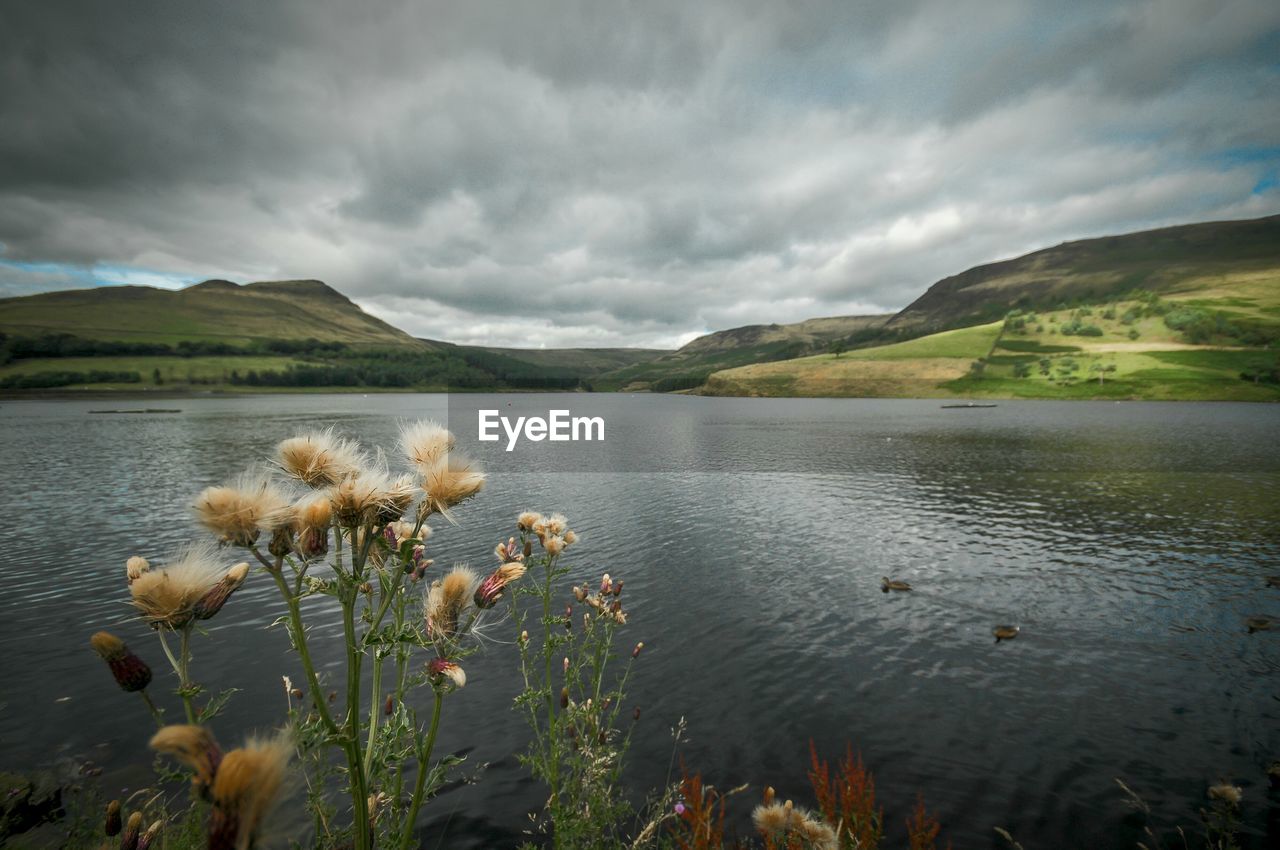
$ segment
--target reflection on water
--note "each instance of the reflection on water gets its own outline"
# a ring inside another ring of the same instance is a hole
[[[647,643],[630,695],[644,709],[629,778],[637,790],[661,784],[671,758],[669,726],[688,717],[687,762],[720,786],[748,781],[802,800],[808,740],[833,756],[852,740],[876,774],[892,833],[919,790],[959,847],[995,846],[992,826],[1005,826],[1028,846],[1132,847],[1140,829],[1113,785],[1117,775],[1145,795],[1160,823],[1194,824],[1207,782],[1226,777],[1245,787],[1245,818],[1255,847],[1277,839],[1264,770],[1280,753],[1280,634],[1246,634],[1244,617],[1280,614],[1280,592],[1263,581],[1280,570],[1280,418],[1266,405],[1008,403],[983,411],[939,411],[936,402],[592,397],[609,415],[608,455],[539,455],[532,465],[578,472],[529,473],[530,455],[477,446],[495,473],[483,496],[433,539],[436,561],[484,564],[520,509],[562,510],[582,534],[576,579],[606,570],[625,579],[632,619],[624,638]],[[0,718],[1,770],[90,759],[105,766],[108,788],[137,783],[147,770],[145,717],[86,648],[89,633],[109,626],[156,663],[154,643],[126,608],[122,564],[130,554],[160,555],[195,533],[185,505],[199,488],[226,479],[300,427],[331,423],[367,442],[390,446],[401,419],[464,414],[491,399],[407,395],[182,400],[173,416],[89,416],[101,402],[4,403],[0,540],[8,557],[0,613],[6,686]],[[428,806],[430,835],[451,847],[513,846],[541,795],[515,762],[525,731],[509,706],[516,689],[511,648],[495,644],[468,666],[468,687],[449,701],[442,744],[468,751],[469,771],[487,765],[478,784],[452,789]],[[243,687],[218,725],[223,739],[280,722],[285,705],[279,679],[296,668],[283,631],[267,628],[283,610],[268,582],[251,578],[197,646],[196,668],[207,685]],[[310,601],[320,657],[335,658],[341,625],[321,600]],[[996,646],[989,630],[1000,621],[1022,626],[1018,640]],[[911,581],[911,594],[881,594],[882,574]]]

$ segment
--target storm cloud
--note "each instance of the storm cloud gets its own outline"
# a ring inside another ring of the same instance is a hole
[[[937,2],[541,2],[519,3],[331,2],[109,3],[12,0],[0,14],[0,295],[133,282],[176,286],[213,276],[242,280],[313,277],[325,280],[377,315],[419,336],[508,346],[675,345],[711,328],[900,309],[940,276],[1070,239],[1191,221],[1260,216],[1280,211],[1280,3],[1185,0],[1127,3]]]

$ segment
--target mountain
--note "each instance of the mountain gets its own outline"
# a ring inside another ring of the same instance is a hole
[[[1280,215],[1248,220],[1199,223],[1113,236],[1068,242],[1012,259],[975,267],[937,282],[885,324],[887,329],[939,329],[971,325],[1001,317],[1012,308],[1043,309],[1074,301],[1098,303],[1138,290],[1167,294],[1191,292],[1232,277],[1280,267]]]
[[[817,318],[791,324],[752,325],[715,332],[698,337],[674,352],[666,353],[643,362],[606,372],[596,382],[600,389],[651,389],[661,391],[687,389],[700,385],[711,372],[746,364],[782,360],[826,350],[833,342],[855,339],[861,335],[878,338],[879,330],[891,316],[885,315]]]
[[[0,332],[13,336],[34,337],[49,334],[69,334],[83,339],[119,342],[175,344],[181,342],[223,343],[239,347],[266,340],[317,340],[357,346],[419,347],[412,336],[366,313],[342,294],[318,280],[267,281],[241,285],[225,280],[210,280],[176,291],[139,286],[103,287],[0,299]]]

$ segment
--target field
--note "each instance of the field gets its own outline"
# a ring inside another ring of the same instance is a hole
[[[1275,334],[1279,288],[1271,276],[1250,280],[1232,279],[1219,288],[1203,285],[1165,299],[1146,298],[1036,312],[1014,312],[1004,321],[939,333],[898,344],[724,370],[711,376],[702,391],[714,395],[781,396],[922,397],[1280,401],[1280,386],[1273,380],[1280,358],[1276,350],[1240,344],[1242,336]],[[1169,326],[1184,321],[1200,321],[1200,344],[1188,343],[1188,330]]]
[[[181,387],[198,386],[203,389],[231,389],[230,381],[233,373],[243,375],[250,371],[280,371],[301,362],[292,358],[276,356],[232,356],[212,357],[134,356],[130,357],[110,357],[56,358],[15,361],[0,368],[0,381],[13,376],[27,376],[63,372],[91,373],[95,371],[118,373],[138,372],[140,382],[124,382],[112,381],[75,384],[50,390],[74,391],[86,389],[101,390],[126,390],[176,389]],[[235,387],[238,392],[245,388]]]

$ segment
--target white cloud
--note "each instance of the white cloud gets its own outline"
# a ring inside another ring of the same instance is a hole
[[[818,0],[801,4],[561,2],[538,8],[387,1],[357,14],[342,3],[275,3],[245,29],[234,1],[201,10],[205,45],[193,56],[182,36],[192,24],[166,6],[140,18],[92,5],[40,9],[0,30],[6,65],[0,121],[21,130],[0,136],[0,236],[6,260],[114,269],[112,281],[321,277],[381,317],[417,335],[498,345],[674,345],[710,328],[901,308],[941,276],[1065,240],[1186,221],[1268,214],[1280,208],[1280,191],[1254,188],[1280,165],[1280,74],[1270,54],[1280,32],[1280,7],[1267,2],[1087,3],[1080,4],[907,2],[874,7]],[[3,285],[10,292],[77,284],[9,265]]]

